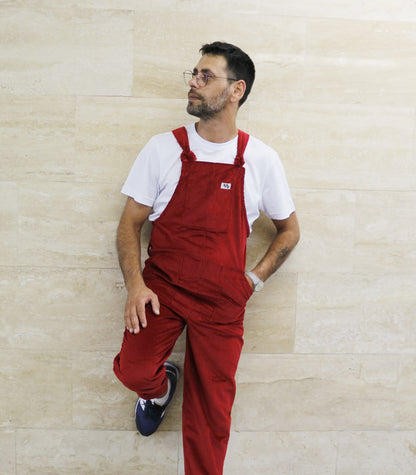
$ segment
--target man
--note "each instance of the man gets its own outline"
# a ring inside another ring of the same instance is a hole
[[[238,130],[236,124],[237,111],[247,98],[254,80],[255,70],[251,60],[241,49],[226,43],[217,42],[201,47],[201,59],[193,70],[183,73],[189,88],[187,112],[199,118],[197,123],[152,138],[139,155],[123,188],[123,192],[128,196],[118,229],[117,242],[120,264],[128,293],[124,317],[126,327],[122,348],[114,363],[114,372],[125,386],[137,393],[136,422],[139,432],[146,436],[152,434],[159,426],[175,390],[179,372],[175,366],[167,361],[175,342],[186,325],[187,334],[184,370],[183,435],[185,470],[187,475],[222,474],[231,421],[230,415],[235,393],[235,374],[243,343],[243,321],[245,305],[254,290],[259,290],[267,278],[282,264],[299,239],[299,229],[294,207],[281,163],[276,153],[260,141]],[[253,222],[259,215],[259,209],[271,218],[276,228],[276,235],[263,258],[252,270],[245,273],[246,241]],[[148,258],[141,272],[140,237],[142,227],[147,218],[153,222]]]

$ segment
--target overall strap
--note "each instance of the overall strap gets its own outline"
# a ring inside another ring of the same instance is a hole
[[[235,158],[234,165],[239,166],[243,166],[244,164],[244,153],[249,139],[249,135],[243,131],[239,130],[238,133],[238,137],[237,154]]]
[[[181,160],[184,161],[196,161],[196,157],[194,153],[190,150],[188,136],[187,132],[185,127],[181,127],[172,131],[172,132],[182,149]],[[239,166],[244,166],[244,153],[249,139],[249,135],[239,129],[238,134],[237,154],[234,161],[234,165]]]
[[[189,145],[188,135],[185,127],[181,127],[172,131],[172,132],[183,151],[182,150],[181,159],[183,161],[196,161],[196,157],[194,153],[190,150]]]

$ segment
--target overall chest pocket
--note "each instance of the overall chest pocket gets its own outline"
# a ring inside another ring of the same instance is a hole
[[[195,173],[191,172],[187,174],[185,190],[184,217],[184,224],[188,227],[194,229],[223,233],[228,230],[231,214],[240,212],[236,208],[239,202],[236,198],[236,194],[241,193],[241,189],[234,165],[229,165],[205,163],[193,163],[194,167]]]

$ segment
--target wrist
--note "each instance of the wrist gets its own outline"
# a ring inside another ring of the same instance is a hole
[[[245,274],[250,278],[254,285],[254,291],[259,291],[263,288],[264,284],[264,282],[252,271],[246,271]]]
[[[125,286],[127,291],[129,292],[133,292],[137,290],[138,289],[146,287],[146,285],[143,278],[141,274],[140,274],[125,280]]]

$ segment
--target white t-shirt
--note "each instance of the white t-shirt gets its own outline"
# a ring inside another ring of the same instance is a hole
[[[139,154],[122,189],[122,193],[132,198],[137,202],[153,208],[148,220],[154,221],[159,217],[172,197],[180,177],[181,169],[181,161],[180,157],[182,150],[173,134],[169,132],[153,136]],[[245,179],[244,188],[245,204],[250,229],[262,210],[269,218],[280,220],[288,218],[295,209],[283,167],[278,155],[273,149],[254,137],[250,136],[244,155]],[[195,124],[191,124],[186,127],[191,151],[196,155],[198,161],[232,164],[237,152],[237,137],[225,143],[213,143],[205,140],[197,134]]]

